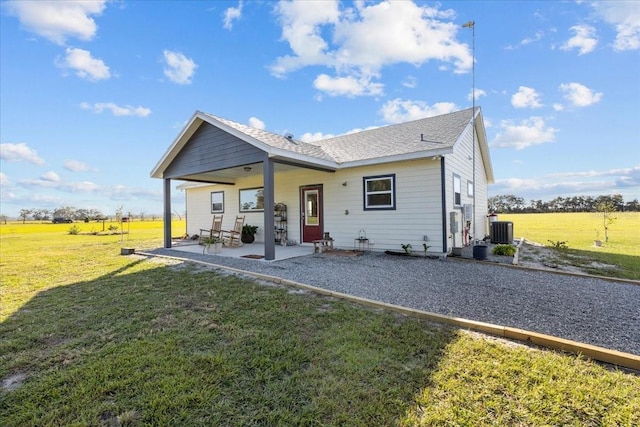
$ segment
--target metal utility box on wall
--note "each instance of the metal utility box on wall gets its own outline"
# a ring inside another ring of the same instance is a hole
[[[450,224],[450,232],[454,234],[458,232],[458,216],[457,212],[450,212],[450,220],[449,218]]]
[[[513,235],[513,223],[510,221],[495,221],[490,223],[490,237],[491,243],[508,244],[512,243],[514,238]]]

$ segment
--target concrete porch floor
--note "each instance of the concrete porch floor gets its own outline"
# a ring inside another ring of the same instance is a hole
[[[260,261],[266,261],[264,258],[264,243],[256,241],[239,247],[229,247],[223,246],[217,254],[210,253],[211,258],[219,257],[224,257],[250,259],[254,259]],[[314,249],[313,244],[300,244],[293,246],[283,246],[276,244],[275,249],[275,261],[276,261],[313,254]],[[200,245],[195,241],[172,241],[172,249],[185,252],[203,254],[204,246]],[[254,258],[254,255],[259,256]]]

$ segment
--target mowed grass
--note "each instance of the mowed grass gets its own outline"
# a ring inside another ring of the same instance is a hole
[[[564,241],[569,250],[557,252],[562,261],[582,268],[588,273],[612,277],[640,280],[640,212],[618,212],[613,214],[617,219],[608,228],[609,241],[605,241],[603,218],[602,214],[590,213],[513,214],[499,214],[499,221],[512,221],[514,225],[514,237],[521,237],[547,246]],[[602,246],[595,246],[594,240],[602,240]],[[616,267],[600,266],[596,264],[608,264]]]
[[[264,284],[183,263],[167,263],[136,256],[120,256],[120,247],[151,248],[162,245],[161,222],[131,223],[129,236],[68,235],[69,224],[0,224],[0,269],[2,304],[0,310],[0,424],[16,426],[105,425],[250,425],[347,425],[352,426],[425,425],[542,425],[631,426],[640,424],[640,378],[634,374],[609,369],[582,358],[515,345],[407,317],[373,310],[342,301]],[[176,223],[173,235],[180,235],[185,224]]]

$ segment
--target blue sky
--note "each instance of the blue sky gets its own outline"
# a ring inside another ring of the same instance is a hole
[[[23,208],[54,209],[61,206],[100,210],[111,215],[121,206],[125,212],[152,214],[162,212],[162,181],[149,178],[149,173],[196,109],[308,141],[361,129],[431,116],[472,106],[472,63],[475,55],[476,102],[483,110],[496,182],[490,188],[490,195],[515,194],[528,200],[581,195],[622,194],[626,202],[640,197],[640,2],[535,1],[519,2],[329,1],[83,1],[0,1],[0,212],[13,217]],[[475,53],[472,30],[461,25],[475,21]],[[182,194],[173,191],[179,207]]]

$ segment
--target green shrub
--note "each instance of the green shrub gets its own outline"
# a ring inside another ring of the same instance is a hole
[[[70,227],[68,233],[71,235],[77,235],[80,233],[80,229],[79,226],[75,225],[74,225]]]
[[[549,240],[547,241],[551,244],[548,246],[554,249],[560,250],[564,250],[568,249],[568,246],[566,241],[555,241]]]
[[[512,256],[516,253],[516,249],[513,245],[505,244],[499,244],[494,247],[492,251],[493,255],[501,255]]]
[[[114,226],[113,224],[108,227],[108,230],[113,232],[117,231],[119,227],[115,225]]]

